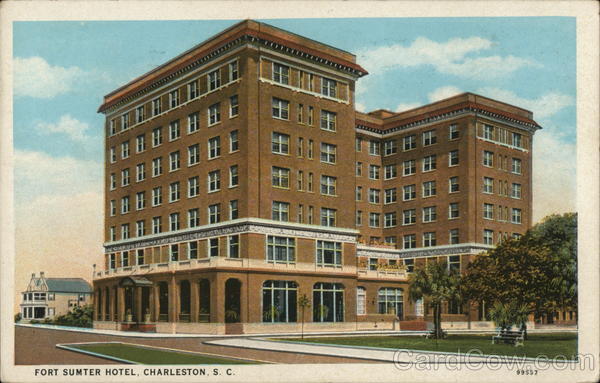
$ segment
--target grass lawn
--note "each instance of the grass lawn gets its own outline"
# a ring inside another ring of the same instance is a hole
[[[467,353],[470,349],[478,349],[484,354],[535,357],[543,354],[550,358],[562,355],[569,359],[573,359],[577,352],[577,333],[553,333],[551,334],[528,334],[528,339],[524,342],[524,346],[515,347],[511,345],[491,343],[492,335],[448,335],[446,339],[440,340],[429,339],[419,336],[371,336],[306,338],[302,340],[298,338],[288,338],[279,340],[339,345],[360,346],[397,349],[405,349],[435,351]]]
[[[189,354],[180,352],[148,348],[116,343],[105,343],[103,344],[89,344],[67,345],[72,348],[83,350],[127,360],[141,364],[223,364],[257,364],[255,362],[224,358],[216,356],[199,354]]]

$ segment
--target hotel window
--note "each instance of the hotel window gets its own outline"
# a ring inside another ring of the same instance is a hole
[[[169,246],[169,257],[170,261],[174,262],[179,260],[179,245],[177,244],[173,244]]]
[[[236,95],[229,97],[230,103],[230,114],[229,112],[230,117],[234,117],[238,115],[239,113],[239,100],[237,95]]]
[[[238,201],[236,200],[232,200],[230,201],[229,202],[229,218],[230,220],[237,219],[239,215],[238,206]]]
[[[310,73],[308,75],[308,90],[310,91],[314,91],[314,74]]]
[[[170,230],[173,231],[179,230],[180,226],[179,221],[179,213],[171,213],[169,217],[169,220]]]
[[[405,185],[403,188],[403,201],[407,201],[412,200],[416,198],[416,186],[417,185],[414,184],[410,185]]]
[[[494,127],[490,125],[484,125],[483,132],[483,138],[489,140],[493,140],[494,138]]]
[[[362,138],[357,137],[355,140],[355,151],[358,152],[362,152]]]
[[[449,193],[454,193],[459,191],[459,178],[456,176],[449,178]]]
[[[434,232],[427,232],[423,234],[423,247],[437,246],[436,245],[436,233]]]
[[[220,87],[221,83],[220,68],[209,73],[207,77],[208,83],[208,90],[211,91],[216,89]]]
[[[403,176],[407,176],[412,175],[416,173],[416,160],[408,160],[403,162]]]
[[[387,245],[396,247],[396,245],[397,241],[396,236],[386,236],[384,239],[384,243]],[[396,265],[396,260],[390,260],[390,265]]]
[[[304,212],[303,214],[304,208],[302,204],[299,204],[297,210],[297,222],[299,223],[303,223],[304,221]]]
[[[396,188],[388,188],[390,189],[385,189],[384,194],[384,203],[387,204],[395,203],[397,200],[397,195]]]
[[[318,266],[330,265],[333,266],[342,266],[342,242],[322,241],[317,241],[316,254],[316,262]]]
[[[177,107],[179,104],[179,89],[169,92],[169,105],[171,109]]]
[[[116,201],[111,199],[109,208],[110,214],[109,212],[110,216],[115,216],[116,214]]]
[[[161,233],[162,229],[162,220],[160,216],[158,216],[152,218],[152,230],[153,234],[156,234]]]
[[[522,167],[521,166],[522,162],[521,160],[516,158],[512,158],[512,168],[511,170],[513,174],[521,174]]]
[[[109,230],[109,237],[111,241],[115,241],[116,239],[116,229],[113,225]]]
[[[239,73],[238,62],[236,61],[229,63],[229,82],[237,80],[239,77]]]
[[[121,198],[121,214],[125,214],[129,212],[130,211],[129,196],[126,196]]]
[[[362,211],[358,210],[357,212],[356,210],[355,221],[357,226],[361,226],[362,224]]]
[[[457,203],[450,203],[448,213],[449,211],[448,218],[450,219],[454,219],[459,218],[459,204]]]
[[[216,203],[218,204],[209,205],[208,210],[208,222],[209,224],[213,224],[217,223],[221,221],[220,214],[220,204]]]
[[[289,169],[272,166],[272,186],[275,187],[289,189]]]
[[[521,238],[522,236],[522,234],[518,233],[512,233],[511,237],[513,238],[511,239],[517,239],[517,240]]]
[[[494,193],[493,192],[494,179],[489,177],[484,177],[483,180],[483,193],[490,194]]]
[[[198,257],[198,242],[192,241],[194,242],[189,242],[187,243],[188,255],[188,259],[197,259]]]
[[[286,202],[274,201],[272,203],[272,219],[276,221],[280,221],[287,222],[289,221],[289,208],[290,204]]]
[[[422,193],[424,198],[434,196],[437,194],[436,185],[436,181],[428,181],[423,183],[423,189]]]
[[[111,147],[110,150],[110,161],[111,163],[115,163],[116,161],[116,152],[115,147]]]
[[[458,255],[450,255],[452,256],[448,256],[448,270],[451,271],[455,271],[460,272],[460,256]]]
[[[139,153],[143,152],[146,148],[145,141],[145,136],[143,133],[142,135],[138,135],[136,138],[136,152]]]
[[[312,139],[309,139],[308,143],[307,158],[312,160],[313,159],[314,143]]]
[[[322,78],[322,86],[321,93],[326,96],[335,98],[336,94],[337,82],[333,80],[325,78]]]
[[[199,210],[198,208],[194,208],[196,209],[192,209],[188,210],[188,228],[192,228],[196,227],[200,225]]]
[[[188,134],[198,131],[199,127],[199,115],[198,111],[188,115]]]
[[[483,218],[493,220],[494,218],[494,205],[492,204],[484,203],[483,206]]]
[[[188,100],[191,100],[195,98],[199,95],[198,90],[198,81],[196,80],[193,81],[187,84],[188,96]]]
[[[408,225],[415,224],[416,222],[416,209],[409,209],[403,211],[403,225]]]
[[[136,119],[136,123],[140,123],[144,121],[144,106],[140,106],[136,108],[135,113]]]
[[[313,311],[313,322],[344,322],[344,286],[339,283],[326,283],[318,282],[313,287],[313,303],[315,308]]]
[[[313,206],[309,206],[308,209],[308,224],[313,224],[314,211],[314,207]]]
[[[369,270],[370,270],[374,271],[378,269],[378,259],[376,258],[369,258]],[[371,237],[371,242],[373,242],[373,237]]]
[[[113,173],[111,173],[110,176],[110,190],[115,190],[116,188],[116,175]]]
[[[308,188],[308,192],[313,192],[313,174],[314,173],[310,172],[308,174],[308,179],[307,183]]]
[[[153,188],[152,193],[152,206],[157,206],[161,204],[162,202],[162,187],[158,186],[160,187],[157,187]]]
[[[179,182],[175,182],[170,184],[169,189],[170,193],[169,194],[169,202],[175,202],[179,200],[180,198],[180,184]]]
[[[483,232],[483,243],[487,245],[493,245],[493,232],[492,230],[484,229]]]
[[[285,155],[289,154],[289,135],[273,132],[272,135],[272,153],[277,154],[283,154]]]
[[[295,263],[295,238],[290,237],[267,236],[267,262],[276,263]]]
[[[238,166],[234,165],[229,167],[229,187],[234,187],[239,185]]]
[[[435,130],[431,130],[429,131],[423,132],[422,136],[423,138],[423,146],[427,146],[431,145],[436,144],[437,141],[436,132]]]
[[[493,160],[494,156],[493,152],[487,151],[483,151],[483,165],[487,167],[493,167]]]
[[[145,208],[146,203],[145,196],[145,192],[143,191],[141,192],[136,193],[136,208],[137,210],[141,210]]]
[[[511,222],[515,224],[520,224],[522,223],[522,219],[521,209],[516,208],[512,208],[512,215]]]
[[[449,230],[449,244],[458,244],[459,242],[459,229],[453,229]]]
[[[220,190],[220,170],[216,170],[208,173],[208,192],[215,192]]]
[[[395,164],[391,164],[389,165],[385,165],[384,172],[384,178],[387,180],[392,179],[397,177],[397,167]]]
[[[411,135],[403,137],[403,151],[408,151],[416,148],[416,135]]]
[[[388,140],[384,141],[384,155],[387,156],[392,155],[397,153],[397,141],[392,139],[393,140]]]
[[[144,249],[139,249],[136,251],[137,255],[137,259],[136,264],[139,265],[144,265]]]
[[[152,100],[152,112],[153,116],[157,116],[157,115],[161,114],[162,110],[161,109],[161,99],[159,98],[155,98],[157,99]]]
[[[366,313],[366,291],[364,287],[357,287],[357,315],[365,315]]]
[[[129,145],[129,141],[126,141],[121,144],[121,158],[123,159],[128,158],[130,154]]]
[[[180,138],[180,125],[179,120],[176,120],[169,123],[169,141],[172,141],[177,139]]]
[[[406,258],[408,259],[404,259],[404,264],[406,268],[407,272],[413,272],[414,270],[414,258]],[[411,247],[414,248],[416,247],[416,239],[415,242],[415,246]],[[415,237],[414,234],[413,237]]]
[[[513,198],[520,199],[521,197],[521,184],[516,183],[512,183],[511,196]]]
[[[280,119],[287,120],[289,119],[289,101],[284,100],[276,98],[272,98],[272,117]]]
[[[336,130],[336,113],[324,110],[321,110],[321,123],[320,125],[321,129],[335,132]]]
[[[297,156],[299,157],[303,157],[304,153],[304,138],[300,137],[298,137],[297,146]]]
[[[121,130],[126,130],[129,126],[129,115],[130,114],[126,113],[121,116]]]
[[[117,132],[116,124],[116,120],[115,119],[111,119],[109,124],[110,128],[109,129],[109,135],[115,135]]]
[[[211,126],[216,124],[220,122],[221,118],[220,113],[220,103],[216,103],[208,107],[208,126]]]
[[[389,212],[384,214],[384,227],[387,228],[393,227],[397,226],[397,216],[396,212]]]
[[[299,191],[303,191],[304,189],[304,175],[303,171],[299,170],[297,176],[297,188]]]
[[[336,177],[335,177],[323,175],[321,177],[321,194],[323,195],[336,196]]]
[[[457,166],[459,163],[459,154],[458,150],[452,150],[454,151],[450,151],[448,157],[448,166]]]
[[[141,237],[145,235],[145,222],[142,220],[136,222],[136,235],[137,237]]]
[[[369,165],[369,178],[375,180],[381,179],[380,178],[380,167],[376,165]]]
[[[369,227],[376,228],[380,227],[380,215],[381,214],[372,212],[370,213],[369,214]]]
[[[121,172],[121,186],[128,186],[130,183],[130,178],[129,169],[127,168],[128,169],[123,169]]]
[[[429,207],[424,207],[423,210],[423,221],[424,223],[433,222],[437,220],[437,217],[436,206],[431,206]]]
[[[321,208],[321,226],[334,227],[336,226],[336,212],[338,212],[334,209],[328,208]]]
[[[123,251],[121,254],[121,265],[122,267],[126,267],[129,266],[129,252],[127,251]],[[123,224],[122,226],[124,226]]]
[[[162,173],[162,159],[163,158],[159,157],[152,160],[152,175],[153,177],[160,176]]]
[[[209,254],[210,257],[218,257],[219,255],[219,238],[210,238],[208,242]]]
[[[188,147],[188,166],[191,166],[196,164],[199,163],[200,157],[199,148],[199,144],[195,144]]]
[[[387,287],[383,288],[380,288],[378,292],[378,314],[394,314],[400,318],[403,314],[403,290],[399,288],[394,288]]]
[[[287,66],[275,63],[273,63],[273,81],[274,81],[281,84],[288,85],[289,83],[289,72],[290,68]]]
[[[518,133],[512,133],[512,145],[518,148],[522,148],[522,135]]]
[[[362,162],[356,162],[355,167],[355,175],[358,176],[362,176]]]
[[[369,143],[369,153],[370,155],[379,156],[380,154],[380,144],[379,142],[374,140],[370,140]]]
[[[239,150],[239,146],[238,131],[236,130],[230,132],[229,136],[230,148],[230,152],[234,152]]]
[[[217,137],[210,138],[208,141],[208,159],[218,158],[221,154],[220,140],[220,136],[215,136]]]
[[[424,157],[422,167],[423,165],[423,172],[432,171],[436,169],[436,155],[432,155]]]
[[[230,235],[232,236],[228,236],[228,257],[231,258],[239,258],[239,235]]]
[[[301,71],[298,71],[298,87],[303,88],[304,88],[305,81],[304,80],[305,76],[305,72]]]
[[[179,169],[180,167],[180,155],[179,151],[177,151],[169,154],[170,164],[170,171],[175,171]]]
[[[380,191],[379,189],[369,188],[369,203],[375,204],[379,204],[380,202]]]
[[[448,139],[450,140],[454,140],[459,138],[459,133],[458,126],[455,124],[453,124],[449,126],[449,135]]]
[[[160,127],[156,127],[158,128],[154,128],[152,132],[152,137],[153,147],[156,147],[162,144],[162,128]]]
[[[116,254],[112,253],[111,255],[110,253],[109,268],[111,269],[115,269],[116,267]]]
[[[324,163],[335,164],[336,162],[336,145],[329,144],[325,143],[321,143],[320,161]]]

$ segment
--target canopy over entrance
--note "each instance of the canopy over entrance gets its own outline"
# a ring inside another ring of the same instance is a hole
[[[128,276],[129,277],[125,277],[119,282],[119,286],[124,287],[147,287],[152,286],[153,283],[151,281],[144,277]]]

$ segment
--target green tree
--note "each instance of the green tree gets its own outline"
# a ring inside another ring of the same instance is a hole
[[[305,319],[304,317],[305,309],[310,308],[311,304],[309,299],[306,294],[301,295],[298,300],[298,305],[301,309],[301,339],[303,339],[304,335],[304,325]]]
[[[443,302],[452,300],[461,301],[461,278],[459,273],[455,271],[449,271],[446,261],[429,261],[425,266],[417,268],[409,277],[409,297],[413,302],[421,299],[433,309],[434,329],[434,338],[438,339],[443,337],[443,333],[441,327],[441,307]]]
[[[512,326],[517,325],[522,329],[526,328],[525,322],[526,324],[530,310],[529,306],[525,304],[519,305],[513,301],[509,303],[496,302],[490,311],[490,315],[495,323],[497,327],[501,328],[502,331],[509,330]]]

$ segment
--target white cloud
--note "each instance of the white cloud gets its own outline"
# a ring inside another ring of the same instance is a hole
[[[86,134],[89,128],[89,125],[74,118],[71,115],[67,114],[60,117],[59,121],[55,123],[38,122],[35,127],[37,131],[43,134],[63,133],[73,140],[76,141],[82,142],[89,138]]]
[[[464,92],[462,90],[454,86],[445,86],[436,89],[429,93],[428,98],[429,102],[435,102],[447,98],[457,95]]]
[[[412,102],[414,103],[401,103],[396,107],[395,111],[397,112],[401,112],[406,111],[411,109],[416,108],[422,105],[423,104],[416,102]]]
[[[440,73],[475,79],[489,79],[499,77],[504,77],[523,67],[537,64],[528,59],[516,57],[511,55],[503,57],[498,55],[473,57],[471,55],[490,49],[493,45],[491,41],[480,37],[460,38],[454,38],[442,43],[436,42],[424,37],[418,37],[408,47],[399,44],[359,50],[357,54],[357,59],[369,72],[381,74],[385,71],[401,68],[408,68],[426,65],[430,65]]]
[[[359,102],[355,102],[355,109],[360,112],[366,113],[367,111],[366,106],[363,104]]]
[[[508,90],[487,87],[478,89],[477,93],[487,97],[493,98],[499,101],[505,102],[532,111],[535,119],[543,119],[552,116],[564,108],[573,105],[574,101],[573,97],[568,95],[557,92],[548,92],[534,99],[523,98]]]
[[[52,98],[58,95],[69,92],[73,87],[76,81],[80,80],[86,76],[86,72],[76,66],[70,67],[52,66],[43,57],[33,56],[35,57],[23,58],[16,57],[13,62],[14,76],[14,91],[16,96],[25,96],[37,98]]]

